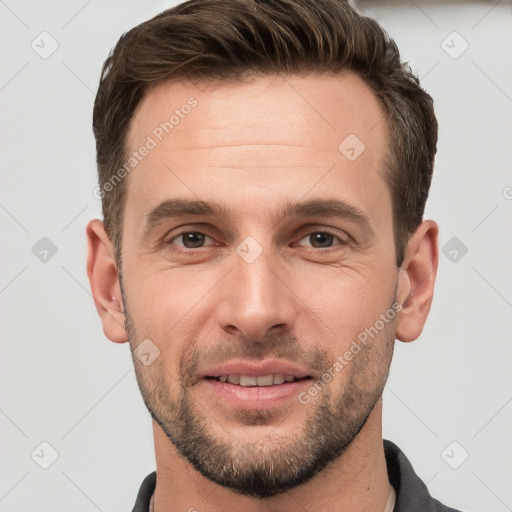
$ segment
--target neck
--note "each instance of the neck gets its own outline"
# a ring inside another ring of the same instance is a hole
[[[203,476],[178,453],[158,424],[153,422],[157,471],[157,483],[154,495],[154,512],[188,510],[219,512],[229,509],[247,512],[267,512],[315,510],[330,510],[334,512],[379,512],[384,511],[388,498],[390,486],[388,478],[382,438],[382,398],[377,403],[363,428],[343,454],[307,482],[280,495],[262,499],[240,495],[209,480]]]

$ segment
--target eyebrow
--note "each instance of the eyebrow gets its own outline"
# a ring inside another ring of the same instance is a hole
[[[144,233],[147,234],[157,225],[163,220],[170,218],[179,218],[196,215],[201,216],[219,217],[221,218],[231,216],[228,208],[221,204],[209,201],[181,199],[177,198],[164,201],[151,210],[146,216],[145,220]]]
[[[350,221],[358,225],[365,230],[372,233],[372,223],[369,217],[363,210],[356,206],[341,200],[332,199],[320,200],[317,199],[313,200],[298,202],[292,202],[288,201],[284,206],[280,208],[278,213],[274,218],[275,222],[290,217],[334,217]]]
[[[363,210],[342,200],[330,199],[322,200],[316,199],[307,201],[294,202],[288,201],[273,214],[272,219],[274,225],[289,217],[335,217],[353,222],[369,233],[373,233],[371,220]],[[163,201],[149,212],[145,217],[144,235],[146,235],[163,220],[171,218],[181,218],[189,216],[205,216],[226,219],[235,217],[229,207],[224,204],[210,201],[194,200],[176,198]]]

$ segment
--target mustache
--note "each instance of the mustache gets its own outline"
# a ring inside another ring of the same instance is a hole
[[[216,365],[221,364],[233,359],[243,359],[251,361],[258,361],[268,358],[278,358],[294,363],[306,364],[313,371],[322,372],[329,367],[332,359],[327,351],[316,346],[312,347],[305,347],[294,334],[287,336],[270,334],[262,339],[253,339],[242,336],[234,336],[227,340],[222,340],[208,346],[198,347],[194,344],[192,348],[184,353],[180,361],[180,376],[183,382],[192,381],[197,372],[200,364]]]

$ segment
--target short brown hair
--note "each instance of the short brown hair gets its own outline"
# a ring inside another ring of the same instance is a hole
[[[418,79],[401,59],[396,44],[374,20],[359,13],[344,0],[189,0],[163,12],[123,34],[104,64],[94,106],[93,127],[96,140],[98,170],[105,227],[116,251],[116,257],[120,263],[121,229],[126,185],[122,179],[116,186],[104,187],[127,159],[126,137],[132,116],[144,96],[153,85],[163,81],[179,80],[233,82],[252,76],[286,73],[335,73],[345,70],[353,71],[362,78],[375,94],[386,112],[388,128],[388,152],[384,177],[391,189],[397,266],[401,266],[407,241],[422,220],[432,176],[437,140],[437,127],[432,98],[420,87]]]

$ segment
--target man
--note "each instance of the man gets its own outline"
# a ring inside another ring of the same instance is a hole
[[[431,99],[400,59],[397,48],[375,21],[362,16],[341,0],[192,0],[170,9],[123,35],[105,64],[94,108],[94,127],[104,221],[92,220],[86,229],[89,243],[88,276],[105,334],[113,342],[130,344],[139,388],[152,417],[157,469],[144,480],[133,511],[260,511],[331,510],[339,512],[453,511],[432,498],[397,445],[382,439],[382,396],[396,339],[409,343],[420,335],[430,308],[438,263],[437,223],[422,219],[436,152],[437,126]]]

